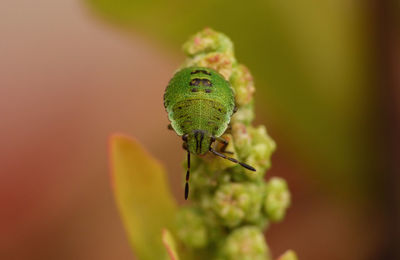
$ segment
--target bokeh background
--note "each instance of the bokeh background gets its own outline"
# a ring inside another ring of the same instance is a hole
[[[400,64],[399,3],[386,0],[367,0],[219,1],[203,0],[199,2],[181,1],[88,0],[84,1],[18,0],[3,0],[0,7],[0,259],[78,259],[134,259],[114,204],[108,178],[107,140],[110,133],[121,132],[134,136],[166,166],[174,195],[182,204],[181,162],[184,155],[179,138],[165,128],[168,123],[162,102],[163,92],[170,77],[184,59],[180,46],[189,36],[207,26],[226,33],[234,41],[237,59],[247,65],[254,74],[257,90],[256,96],[257,124],[265,124],[279,148],[272,158],[273,166],[267,176],[280,176],[287,179],[292,192],[293,204],[283,222],[272,226],[265,234],[275,257],[290,247],[304,260],[330,259],[400,259],[399,215],[399,166]]]

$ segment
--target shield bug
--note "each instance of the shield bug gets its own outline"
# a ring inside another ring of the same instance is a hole
[[[189,188],[190,164],[190,154],[201,155],[211,152],[215,155],[239,164],[248,170],[255,171],[253,167],[225,155],[228,142],[220,136],[225,132],[227,128],[235,108],[234,94],[229,82],[215,70],[203,67],[189,67],[179,70],[170,81],[164,93],[164,105],[171,123],[169,128],[174,130],[178,135],[182,137],[184,150],[187,150],[187,168],[185,190],[185,199],[188,199]],[[216,141],[223,144],[220,151],[216,151],[211,145]]]

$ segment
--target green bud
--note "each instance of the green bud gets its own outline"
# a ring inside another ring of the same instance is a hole
[[[260,126],[256,128],[251,126],[247,126],[242,123],[236,123],[232,125],[232,133],[235,144],[235,147],[240,159],[246,163],[255,167],[258,170],[255,172],[244,171],[245,176],[249,180],[256,181],[262,179],[264,175],[266,170],[270,168],[271,163],[270,159],[272,154],[276,148],[275,142],[269,137],[264,126]],[[243,180],[243,176],[235,176],[234,179],[237,180]]]
[[[260,126],[256,128],[252,127],[249,127],[248,130],[252,138],[252,150],[250,154],[247,159],[247,163],[251,165],[258,165],[258,170],[264,173],[266,170],[270,168],[271,164],[271,154],[276,150],[276,145],[272,138],[268,135],[264,126]]]
[[[235,62],[234,58],[230,55],[226,53],[215,52],[212,52],[208,53],[200,54],[191,59],[186,60],[183,66],[184,67],[196,66],[201,67],[207,67],[213,69],[217,71],[222,75],[223,75],[225,79],[229,79],[232,73],[232,66]]]
[[[176,218],[176,234],[180,241],[185,245],[192,248],[201,248],[205,247],[208,243],[208,234],[206,224],[204,220],[204,215],[202,211],[196,208],[190,207],[182,208],[178,211]]]
[[[240,157],[241,158],[245,158],[250,155],[252,146],[252,140],[249,132],[247,129],[246,125],[241,123],[236,123],[232,125],[232,133],[234,140],[235,147],[237,152]]]
[[[282,220],[285,214],[287,208],[289,207],[291,199],[289,191],[285,180],[277,177],[272,177],[266,186],[266,195],[264,203],[264,208],[265,212],[270,220],[275,222]]]
[[[216,215],[220,218],[223,225],[232,228],[244,222],[249,223],[255,223],[259,222],[262,215],[261,213],[261,209],[263,201],[263,189],[262,184],[246,183],[229,183],[221,186],[215,193],[212,208]]]
[[[261,125],[256,128],[252,127],[248,130],[251,132],[252,138],[254,143],[263,143],[267,145],[270,152],[271,154],[276,148],[276,144],[273,140],[267,133],[265,126]]]
[[[222,223],[228,227],[232,227],[236,226],[242,222],[249,207],[251,197],[246,192],[246,190],[243,184],[233,183],[231,184],[222,185],[215,194],[213,204],[213,209],[216,214],[222,219]]]
[[[190,199],[193,200],[197,200],[203,196],[215,190],[218,185],[217,175],[215,174],[210,174],[213,172],[208,170],[208,165],[206,165],[203,161],[195,170],[191,170],[190,185]],[[183,177],[185,177],[186,173],[184,171]]]
[[[250,125],[254,118],[254,107],[253,102],[251,102],[247,104],[239,107],[239,108],[235,114],[234,113],[231,119],[232,123],[233,124],[238,123],[242,123],[246,125]]]
[[[195,66],[212,68],[224,76],[226,80],[229,80],[232,74],[232,67],[236,62],[233,52],[233,43],[226,35],[217,32],[209,28],[206,28],[193,36],[184,44],[183,48],[184,52],[190,57],[183,63],[183,67]]]
[[[208,232],[209,241],[213,244],[215,245],[220,244],[221,241],[223,241],[226,235],[226,228],[222,226],[221,225],[218,218],[214,213],[212,210],[206,210],[205,213],[205,220]]]
[[[231,40],[224,34],[213,30],[209,28],[206,28],[192,36],[183,46],[183,50],[188,57],[194,58],[200,54],[212,52],[217,52],[226,53],[233,57],[234,57],[233,52],[233,44]]]
[[[265,189],[264,183],[257,183],[259,184],[252,183],[248,183],[246,184],[247,192],[251,198],[250,203],[249,209],[246,213],[245,220],[248,223],[255,223],[259,222],[261,217],[262,217],[261,210],[263,202],[264,194],[263,195],[264,187]]]
[[[229,260],[266,260],[270,259],[269,252],[263,233],[256,227],[250,226],[246,226],[237,229],[230,234],[227,238],[221,249],[220,255],[220,259]]]
[[[253,78],[247,67],[241,64],[233,67],[232,75],[230,79],[231,84],[235,92],[235,96],[236,104],[240,107],[250,103],[252,101],[255,90],[253,79]]]

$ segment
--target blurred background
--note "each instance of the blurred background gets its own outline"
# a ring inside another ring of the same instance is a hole
[[[164,89],[175,69],[183,62],[182,43],[191,35],[207,26],[226,33],[234,41],[237,59],[248,66],[254,75],[256,83],[257,124],[265,124],[279,148],[272,158],[273,166],[266,176],[280,176],[287,179],[292,193],[293,203],[283,223],[271,225],[265,235],[275,257],[288,248],[294,249],[303,260],[330,259],[399,259],[399,162],[400,68],[399,3],[386,0],[349,0],[237,1],[151,1],[117,0],[55,1],[3,0],[0,8],[0,259],[134,259],[117,212],[108,180],[107,139],[111,133],[120,132],[134,136],[166,166],[174,196],[182,203],[181,165],[184,154],[178,137],[166,129],[168,122],[162,100]]]

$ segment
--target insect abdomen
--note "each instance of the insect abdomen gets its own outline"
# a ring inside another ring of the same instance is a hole
[[[183,135],[181,134],[189,133],[194,130],[204,130],[215,136],[220,136],[225,131],[230,120],[230,114],[224,106],[218,102],[206,99],[188,99],[176,103],[172,109],[172,125],[177,133]]]

